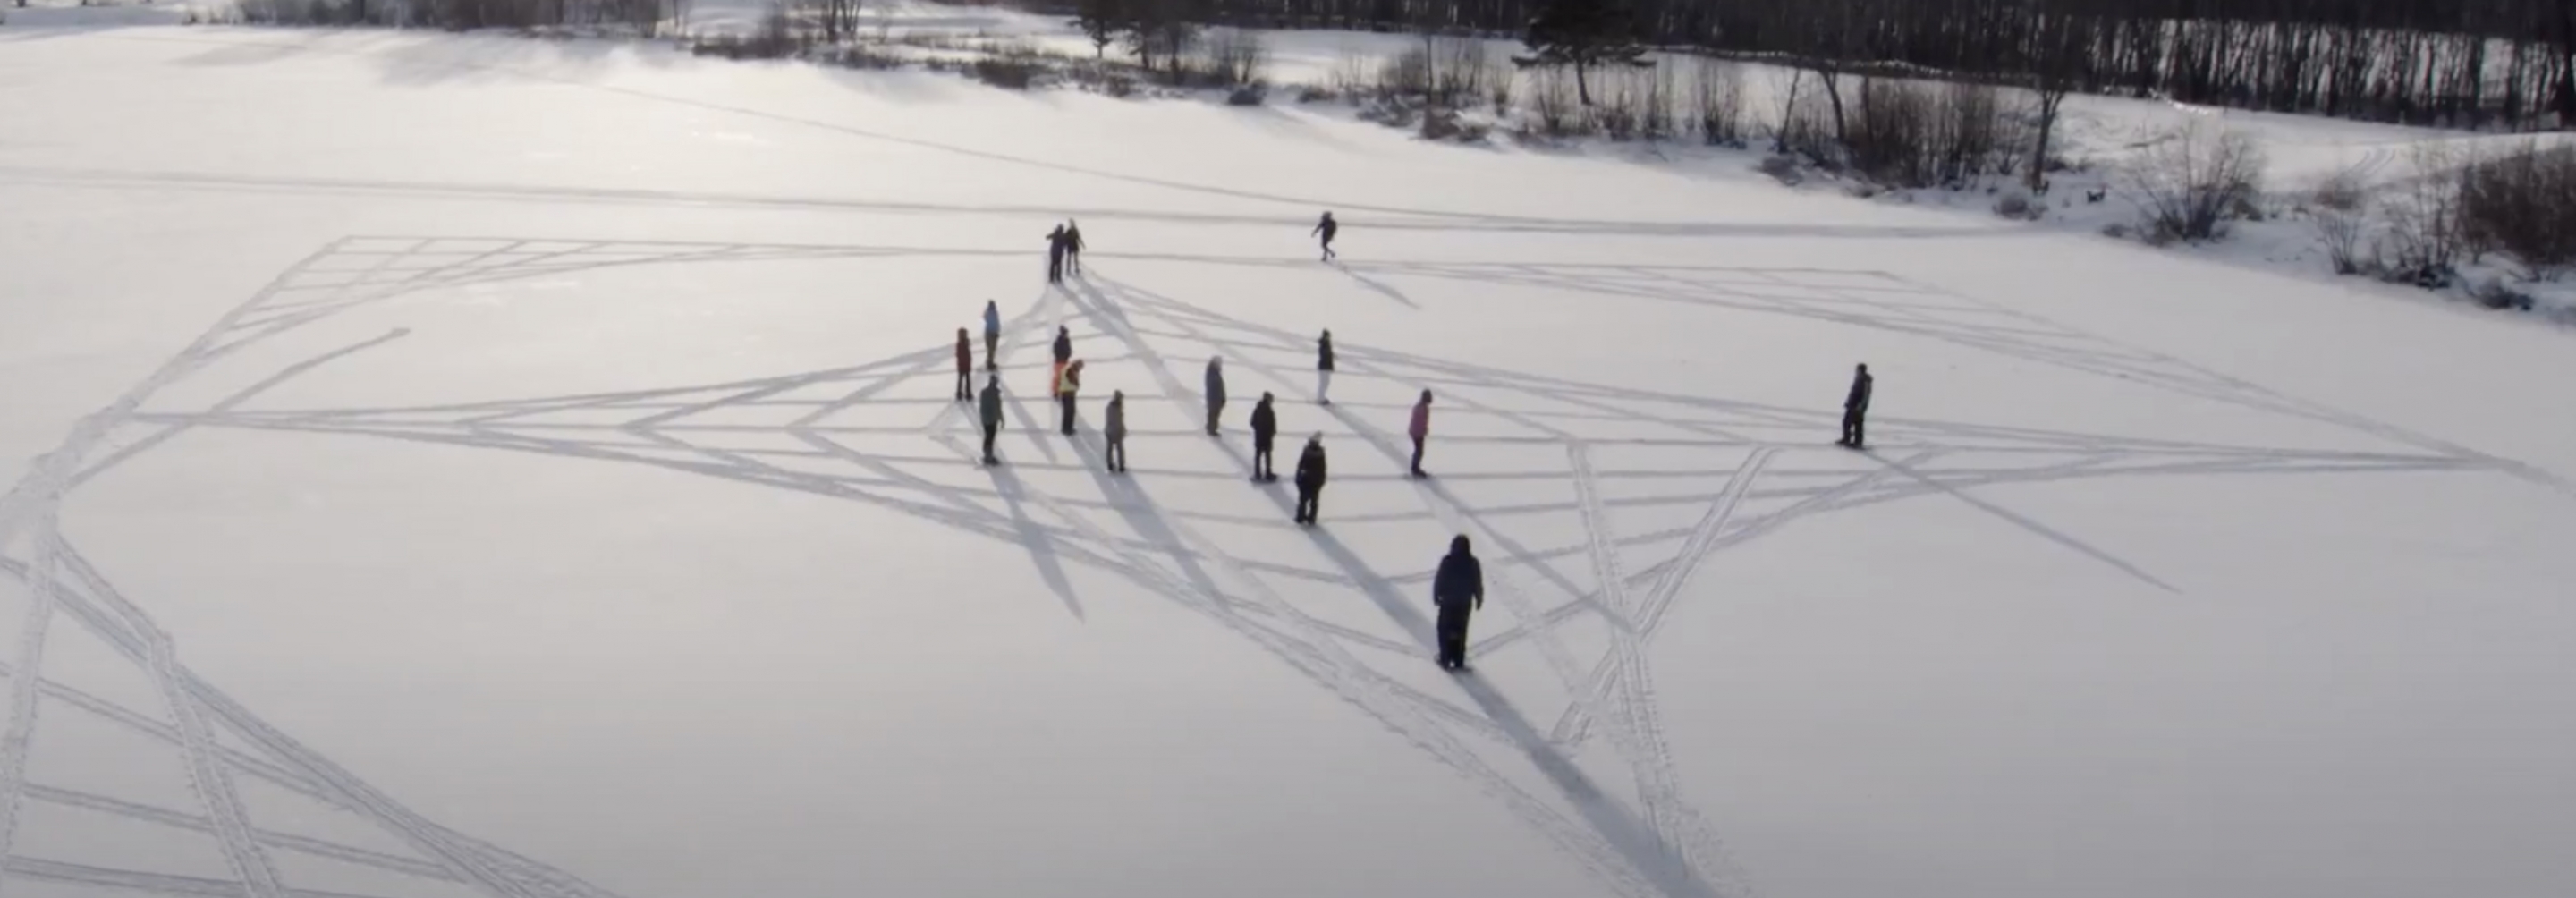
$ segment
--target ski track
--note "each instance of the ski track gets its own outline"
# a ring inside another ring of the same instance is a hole
[[[1654,715],[1651,708],[1631,705],[1617,708],[1620,718],[1631,725],[1613,735],[1614,745],[1632,768],[1659,852],[1679,848],[1691,862],[1684,875],[1706,883],[1715,865],[1714,837],[1685,810],[1667,752],[1659,754],[1638,737],[1637,720]],[[1542,655],[1579,706],[1617,700],[1653,699],[1630,692],[1611,698],[1590,698],[1581,688],[1585,678],[1577,661],[1551,633],[1542,632],[1533,637]],[[1481,534],[1490,544],[1501,545],[1508,541],[1464,515],[1429,483],[1418,479],[1411,482],[1427,509],[1451,532]],[[1516,618],[1529,622],[1541,616],[1513,579],[1498,572],[1488,572],[1488,590]],[[1326,411],[1400,466],[1407,458],[1372,427],[1351,414],[1347,406],[1323,406]],[[1243,365],[1285,389],[1294,390],[1294,382],[1274,368],[1245,356]],[[1210,345],[1224,345],[1174,315],[1158,314],[1165,322]],[[1273,331],[1273,338],[1296,349],[1295,338]],[[1381,374],[1364,366],[1360,374]],[[1161,301],[1147,299],[1142,301],[1160,307]],[[1707,845],[1692,844],[1706,836]],[[1659,725],[1647,728],[1659,733]]]
[[[0,759],[0,898],[9,876],[170,894],[330,898],[281,883],[267,852],[274,848],[470,886],[496,898],[611,898],[580,880],[424,820],[264,723],[178,663],[173,640],[63,541],[55,519],[62,495],[91,478],[200,424],[348,433],[626,461],[854,498],[983,534],[1011,524],[967,497],[826,438],[811,424],[935,368],[947,354],[740,384],[472,406],[488,413],[462,422],[472,438],[301,420],[270,420],[231,408],[300,373],[405,333],[400,331],[291,366],[197,414],[139,415],[140,402],[240,349],[357,306],[431,288],[631,265],[919,254],[1018,256],[1019,252],[625,241],[343,237],[295,263],[114,403],[84,418],[0,500],[0,549],[30,531],[33,560],[0,565],[31,588],[18,656]],[[1655,285],[1569,280],[1553,266],[1454,264],[1371,268],[1446,277],[1466,268],[1587,292],[1733,307],[1919,336],[2287,417],[2316,421],[2440,455],[2435,459],[2379,453],[2319,453],[2175,443],[2160,451],[2202,458],[2108,470],[2152,441],[2127,440],[2048,470],[1922,472],[1911,467],[1965,447],[1928,444],[1915,453],[1739,525],[1735,515],[1773,455],[1805,444],[1759,442],[1718,426],[1637,412],[1612,403],[1662,401],[1805,430],[1806,413],[1529,378],[1513,379],[1522,389],[1614,418],[1643,418],[1752,449],[1676,558],[1635,574],[1624,572],[1589,444],[1550,424],[1455,393],[1459,406],[1524,425],[1567,447],[1587,544],[1531,554],[1467,514],[1434,483],[1412,481],[1430,519],[1457,533],[1477,532],[1537,573],[1554,576],[1545,559],[1587,553],[1599,585],[1561,610],[1539,611],[1507,572],[1493,576],[1493,593],[1521,624],[1495,641],[1530,641],[1572,698],[1544,745],[1571,752],[1600,722],[1631,772],[1658,853],[1679,852],[1688,878],[1744,888],[1707,823],[1681,797],[1644,650],[1702,561],[1811,514],[1997,483],[2118,474],[2261,472],[2304,464],[2320,471],[2493,470],[2576,496],[2566,477],[2265,389],[2181,360],[1968,296],[1956,307],[1885,300],[1750,269],[1752,275],[1826,295],[1790,302],[1710,286],[1649,265],[1637,273]],[[1344,641],[1397,654],[1416,648],[1314,619],[1293,607],[1256,574],[1136,489],[1143,505],[1105,504],[1149,516],[1173,534],[1175,546],[1116,537],[1041,490],[1020,494],[1063,525],[1046,529],[1069,559],[1116,573],[1233,629],[1467,778],[1617,893],[1641,898],[1679,894],[1615,841],[1610,823],[1581,826],[1511,782],[1456,739],[1460,732],[1528,750],[1543,769],[1549,759],[1493,721],[1394,681],[1348,653]],[[180,750],[203,816],[26,783],[27,750],[42,701],[57,701],[145,734]],[[10,857],[22,804],[32,798],[213,834],[238,884]],[[1127,344],[1189,421],[1199,414],[1171,367],[1128,317],[1127,304],[1222,352],[1229,346],[1190,321],[1277,342],[1290,357],[1304,349],[1298,337],[1121,285],[1080,277],[1049,287],[1005,335],[1008,358],[1030,334],[1082,312]],[[874,375],[787,430],[817,451],[876,471],[884,480],[826,477],[775,467],[743,452],[668,438],[664,425],[865,371]],[[173,722],[166,724],[42,677],[43,643],[56,610],[98,634],[151,677]],[[255,828],[233,786],[234,774],[253,776],[362,816],[430,860],[415,860]],[[676,462],[484,428],[527,416],[695,395],[618,428],[707,462]],[[1365,349],[1344,353],[1363,376],[1393,378],[1379,360],[1424,368],[1416,382],[1486,388],[1491,371]],[[1586,673],[1554,635],[1555,625],[1585,609],[1611,619],[1612,651]],[[2035,453],[2087,437],[1895,418],[1942,436],[2036,441]],[[382,279],[395,263],[436,247],[482,241],[465,259]],[[1384,209],[1446,220],[1387,225],[1461,230],[1526,224],[1506,217]],[[1328,411],[1400,466],[1404,457],[1385,434],[1338,405]],[[919,432],[968,455],[951,434],[963,406],[952,401]],[[596,85],[585,86],[883,138],[840,126]],[[346,276],[316,298],[277,302],[299,276]],[[912,489],[944,503],[934,507],[865,493],[859,485]],[[1238,350],[1243,364],[1297,396],[1295,379]],[[363,270],[317,268],[333,255],[380,257]],[[1966,309],[2027,325],[2016,328],[1943,316]],[[1229,596],[1198,564],[1210,564],[1252,598]],[[254,746],[256,755],[217,744],[219,725]],[[1082,170],[1086,174],[1203,192],[1201,187]],[[137,421],[159,427],[130,443],[123,426]],[[1054,459],[1048,428],[1034,428],[1041,452]],[[933,149],[1046,165],[926,143]],[[1892,470],[1917,482],[1881,487]]]

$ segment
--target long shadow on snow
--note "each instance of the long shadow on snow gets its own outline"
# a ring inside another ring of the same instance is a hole
[[[1612,848],[1667,895],[1676,898],[1716,898],[1715,889],[1676,863],[1677,855],[1665,841],[1640,825],[1633,815],[1606,797],[1593,781],[1542,734],[1498,691],[1471,676],[1460,676],[1461,686],[1516,749],[1525,755]],[[1427,655],[1436,645],[1432,622],[1334,534],[1320,525],[1306,530],[1312,545],[1370,600]],[[1266,485],[1261,491],[1285,515],[1294,517],[1294,501],[1276,486]],[[1230,443],[1222,450],[1248,478],[1252,470],[1250,459]],[[1344,412],[1325,407],[1355,430],[1367,426]],[[1276,372],[1255,363],[1250,366],[1269,379],[1287,384]],[[1118,305],[1095,291],[1091,298],[1108,310]],[[1133,293],[1137,289],[1103,278],[1114,289]],[[1391,457],[1394,452],[1374,439],[1365,440]],[[1114,313],[1123,327],[1126,321],[1123,311]]]

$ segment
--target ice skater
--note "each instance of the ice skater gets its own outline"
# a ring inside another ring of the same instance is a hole
[[[1069,326],[1060,325],[1059,330],[1052,343],[1051,350],[1054,362],[1060,365],[1070,362],[1073,355],[1073,346],[1069,331]]]
[[[1437,614],[1438,664],[1444,669],[1463,672],[1470,670],[1466,662],[1467,635],[1472,612],[1481,610],[1484,594],[1480,561],[1471,554],[1469,537],[1463,535],[1454,536],[1448,555],[1443,557],[1437,569],[1433,590]]]
[[[1322,261],[1330,261],[1337,257],[1331,246],[1338,230],[1338,225],[1331,212],[1325,211],[1317,225],[1309,236],[1319,236],[1322,253]]]
[[[1325,450],[1321,443],[1322,433],[1315,433],[1309,440],[1302,451],[1294,473],[1294,483],[1298,495],[1294,519],[1297,524],[1311,527],[1318,523],[1321,492],[1327,482],[1327,463]]]
[[[989,300],[983,314],[986,366],[987,371],[998,370],[998,344],[1001,334],[1001,321],[996,302]]]
[[[1066,261],[1066,270],[1077,277],[1081,274],[1080,256],[1085,246],[1078,224],[1069,219],[1065,229]]]
[[[1124,402],[1123,391],[1114,391],[1104,411],[1103,433],[1105,440],[1104,458],[1108,470],[1114,473],[1126,473],[1126,455],[1124,444],[1127,432],[1124,414]]]
[[[1222,411],[1227,399],[1221,357],[1211,357],[1205,370],[1204,381],[1204,392],[1207,412],[1206,433],[1211,436],[1218,436]]]
[[[1427,389],[1421,393],[1418,403],[1413,407],[1408,429],[1412,444],[1410,476],[1417,478],[1428,477],[1422,467],[1425,445],[1430,432],[1431,406],[1433,402],[1433,392]]]
[[[1845,401],[1841,438],[1836,445],[1854,449],[1865,449],[1865,418],[1868,411],[1874,386],[1874,379],[1864,363],[1856,366],[1856,372]]]
[[[1047,279],[1050,284],[1060,284],[1063,279],[1065,262],[1069,247],[1064,226],[1059,224],[1047,235],[1048,245],[1048,270]]]
[[[1060,368],[1054,391],[1060,404],[1061,433],[1067,437],[1076,436],[1077,410],[1077,399],[1084,362],[1080,360],[1073,360]]]
[[[988,381],[980,393],[979,406],[979,415],[982,428],[982,463],[987,466],[1000,464],[994,453],[997,436],[1003,425],[1003,409],[997,375],[988,375]]]
[[[1252,479],[1259,482],[1273,482],[1277,480],[1274,468],[1273,453],[1277,424],[1272,395],[1265,391],[1250,415],[1250,426],[1253,434],[1254,454],[1254,473]]]
[[[1329,389],[1335,370],[1335,357],[1331,332],[1327,329],[1322,332],[1318,342],[1318,380],[1317,399],[1319,404],[1330,406]]]
[[[968,330],[964,328],[958,328],[955,346],[955,360],[957,377],[955,388],[955,400],[962,403],[973,401],[973,387],[971,381],[973,366],[973,352]]]

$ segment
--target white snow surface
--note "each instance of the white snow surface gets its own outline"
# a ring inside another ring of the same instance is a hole
[[[161,27],[25,28],[0,37],[0,637],[0,895],[374,896],[1323,895],[2235,898],[2576,895],[2576,407],[2570,331],[2340,282],[1967,214],[1784,189],[1740,166],[1654,166],[1584,154],[1437,146],[1328,112],[992,91],[949,76],[702,61],[647,47],[450,35]],[[992,299],[1004,313],[1005,466],[975,466],[971,414],[950,404],[950,341]],[[1473,537],[1489,579],[1469,676],[1429,664],[1429,571],[1457,533]],[[1250,484],[1244,412],[1275,392],[1285,467],[1310,432],[1333,452],[1320,529],[1291,526],[1287,485]],[[1045,341],[1062,324],[1087,363],[1078,439],[1053,434]],[[1831,445],[1853,363],[1878,376],[1867,454]],[[1043,284],[1041,234],[1070,216],[1093,248],[1063,289]],[[1133,474],[1102,474],[1096,425],[1109,390],[1127,394]],[[1438,394],[1426,481],[1402,477],[1406,407],[1421,389]],[[1232,397],[1222,439],[1197,432],[1202,365],[1222,356]],[[1342,358],[1330,408],[1312,403],[1314,335],[1331,328]],[[1318,263],[1307,230],[1325,208],[1344,221],[1338,264]]]

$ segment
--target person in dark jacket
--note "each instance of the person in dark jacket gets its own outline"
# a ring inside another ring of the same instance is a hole
[[[1084,362],[1075,359],[1059,369],[1058,378],[1053,390],[1059,401],[1062,434],[1069,437],[1076,435],[1077,399]]]
[[[1318,342],[1318,385],[1317,398],[1320,405],[1330,405],[1329,388],[1335,369],[1335,357],[1330,330],[1323,330]]]
[[[1272,394],[1265,392],[1257,403],[1250,417],[1254,446],[1254,473],[1252,478],[1256,481],[1276,481],[1273,457],[1274,442],[1277,426]]]
[[[1073,347],[1069,332],[1069,326],[1060,325],[1058,334],[1054,338],[1051,348],[1054,362],[1060,365],[1070,362],[1073,355]]]
[[[1321,443],[1321,433],[1311,436],[1301,453],[1295,472],[1294,482],[1298,495],[1294,522],[1306,526],[1316,525],[1319,514],[1320,494],[1327,482],[1327,464],[1325,450]]]
[[[1330,211],[1323,213],[1318,225],[1310,232],[1310,236],[1319,236],[1322,252],[1322,261],[1329,261],[1336,257],[1331,245],[1338,231],[1338,225]]]
[[[1062,282],[1066,257],[1069,247],[1064,226],[1059,223],[1047,236],[1049,246],[1048,273],[1047,278],[1049,283],[1054,284]]]
[[[1468,536],[1460,535],[1453,539],[1448,555],[1441,560],[1436,573],[1433,590],[1437,614],[1438,664],[1446,670],[1467,671],[1466,654],[1468,628],[1472,611],[1481,610],[1484,594],[1480,561],[1472,555]]]
[[[1864,363],[1856,366],[1856,373],[1845,402],[1842,429],[1842,436],[1837,445],[1855,449],[1865,448],[1865,417],[1868,411],[1875,381]]]
[[[996,439],[1003,425],[1003,407],[998,385],[998,375],[989,375],[987,383],[980,393],[979,412],[983,436],[983,462],[986,466],[1000,464],[994,453]]]
[[[987,371],[998,370],[998,344],[1001,334],[1001,321],[997,305],[994,301],[988,300],[983,319]]]
[[[1085,246],[1077,223],[1069,219],[1065,231],[1066,257],[1066,265],[1068,272],[1078,276],[1081,272],[1079,257]]]
[[[968,330],[964,328],[958,328],[955,347],[955,360],[957,376],[955,388],[955,400],[959,402],[971,402],[973,398],[973,387],[971,381],[971,376],[973,369],[973,352]]]
[[[1219,435],[1219,425],[1223,408],[1227,401],[1225,384],[1223,376],[1221,357],[1211,357],[1204,374],[1204,393],[1207,413],[1206,432],[1211,436]]]
[[[1422,392],[1417,404],[1413,408],[1408,428],[1408,434],[1412,441],[1413,448],[1409,475],[1416,478],[1428,477],[1422,468],[1425,445],[1430,432],[1430,412],[1434,394],[1427,389]]]
[[[1124,447],[1127,430],[1124,415],[1124,402],[1123,391],[1114,391],[1104,411],[1103,433],[1105,440],[1104,456],[1107,468],[1111,472],[1126,473],[1126,453]]]

